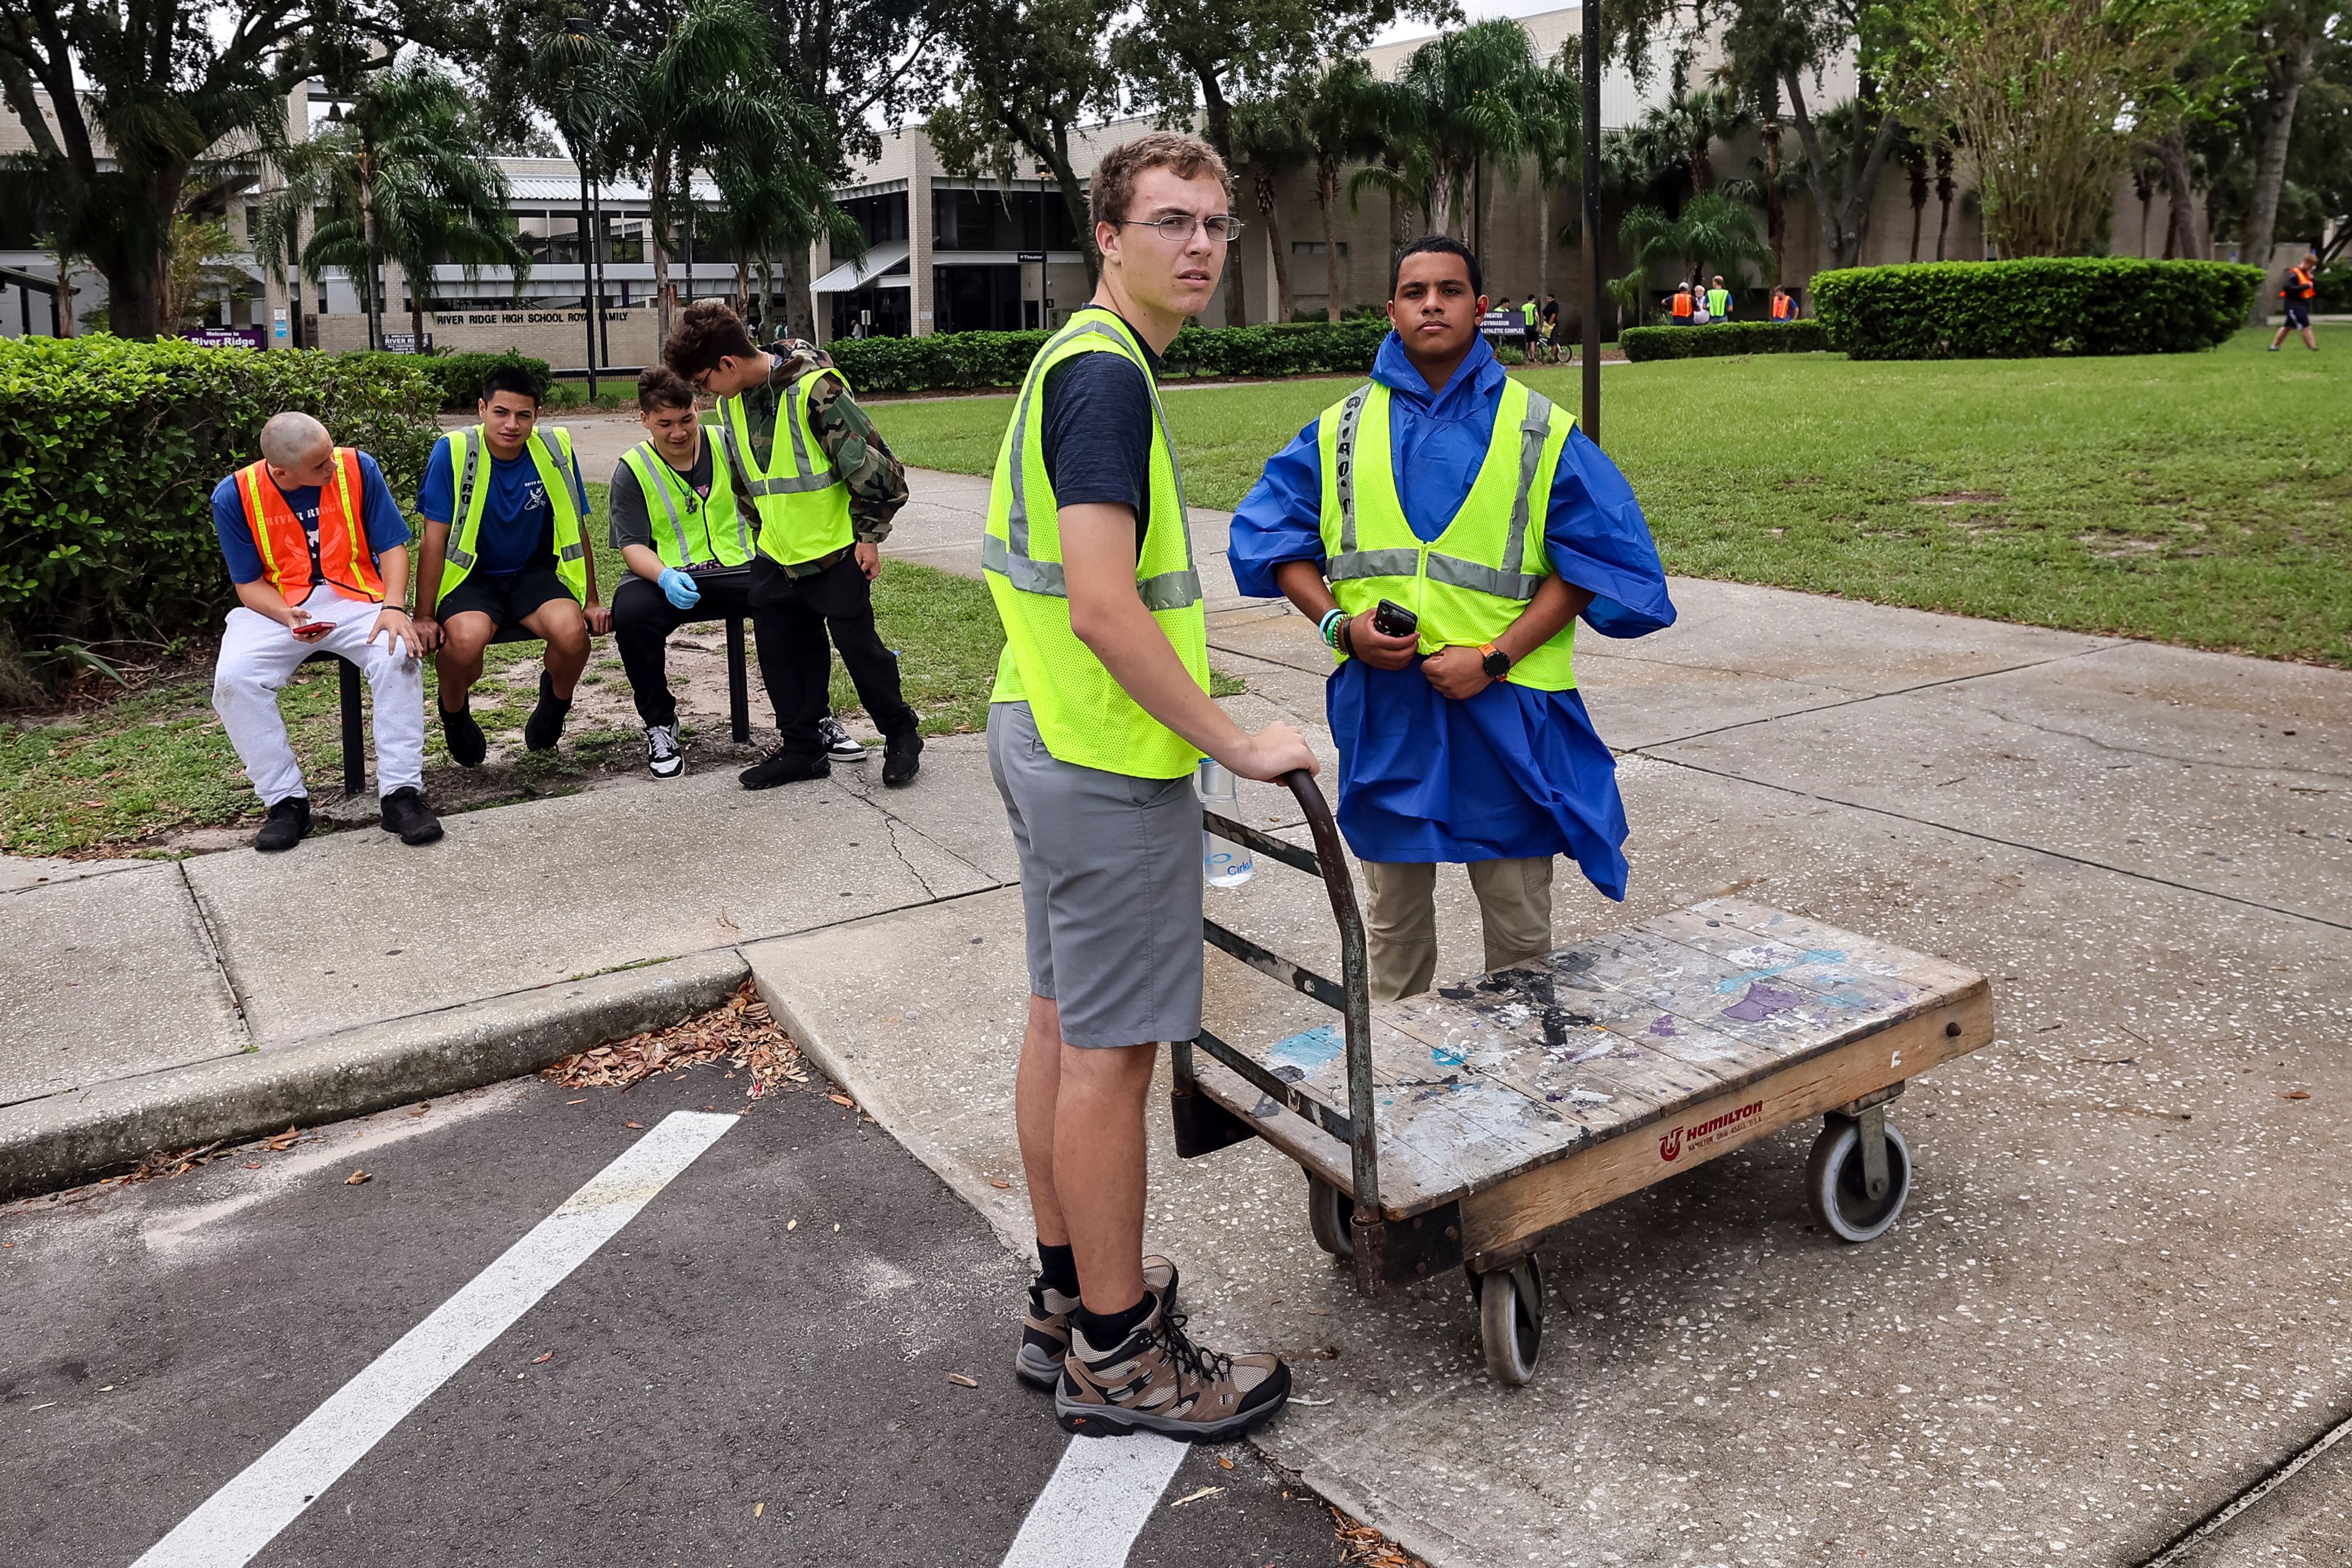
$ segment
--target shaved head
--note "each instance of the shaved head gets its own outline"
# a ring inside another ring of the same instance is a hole
[[[332,446],[329,431],[321,422],[309,414],[294,411],[277,413],[265,425],[259,437],[260,453],[266,461],[283,469],[298,469],[308,466]]]

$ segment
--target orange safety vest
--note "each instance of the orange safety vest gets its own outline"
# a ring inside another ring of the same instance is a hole
[[[2287,281],[2281,289],[2282,299],[2306,300],[2312,299],[2315,291],[2311,275],[2302,267],[2298,266],[2291,269]]]
[[[1687,288],[1679,289],[1673,297],[1672,314],[1677,319],[1686,319],[1693,314],[1693,295]]]
[[[356,449],[334,448],[335,479],[332,487],[322,487],[319,520],[319,559],[321,576],[339,596],[358,602],[383,602],[384,591],[373,552],[366,540],[360,500],[364,489]],[[261,460],[241,468],[236,478],[247,521],[264,567],[264,578],[291,604],[299,604],[310,591],[310,553],[306,531]]]
[[[1793,300],[1786,295],[1776,295],[1772,300],[1772,321],[1786,321],[1793,318]]]

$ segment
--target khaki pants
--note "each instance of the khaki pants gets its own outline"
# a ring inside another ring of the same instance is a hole
[[[1372,1000],[1389,1001],[1427,991],[1433,978],[1437,951],[1434,906],[1436,865],[1426,863],[1380,863],[1361,861],[1370,896],[1366,922]],[[1550,951],[1553,858],[1549,857],[1473,861],[1465,868],[1481,910],[1486,968],[1490,972],[1507,968]]]

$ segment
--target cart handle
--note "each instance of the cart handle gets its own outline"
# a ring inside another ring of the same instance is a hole
[[[1366,938],[1343,844],[1327,800],[1313,776],[1302,768],[1285,773],[1280,780],[1297,798],[1314,840],[1317,858],[1341,940],[1344,1037],[1351,1129],[1350,1150],[1356,1217],[1359,1223],[1376,1223],[1381,1218],[1370,1042],[1370,988]]]

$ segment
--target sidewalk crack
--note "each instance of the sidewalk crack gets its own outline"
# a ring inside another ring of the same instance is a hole
[[[2106,742],[2094,735],[2016,716],[1988,707],[1983,710],[2000,721],[2042,733],[2078,740],[2102,751],[2179,763],[2184,765],[2230,771],[2301,774],[2333,779],[2348,779],[2352,775],[2335,770],[2280,764],[2229,762]]]
[[[188,874],[186,860],[174,861],[174,868],[195,912],[212,962],[229,997],[248,1050],[255,1047],[251,1023],[245,1002],[236,985],[226,961],[225,950],[205,904]]]
[[[883,816],[893,853],[923,889],[927,898],[936,901],[938,896],[937,892],[899,846],[898,835],[899,827],[904,825],[900,819],[883,809]]]

